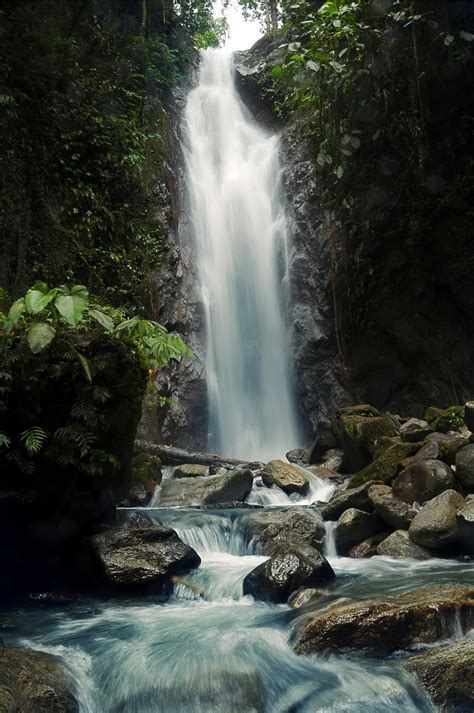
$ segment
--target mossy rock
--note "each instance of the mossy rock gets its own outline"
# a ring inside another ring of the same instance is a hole
[[[424,420],[427,421],[430,425],[443,414],[443,409],[437,407],[431,406],[426,411],[424,416]]]
[[[359,471],[371,463],[377,451],[377,444],[383,439],[392,437],[396,435],[396,428],[386,415],[382,415],[375,408],[368,406],[358,406],[344,409],[338,412],[338,416],[333,425],[333,429],[344,452],[344,466],[346,471],[351,472]]]
[[[158,485],[161,481],[162,476],[161,469],[161,462],[158,456],[143,452],[134,456],[131,463],[131,481],[132,485],[145,484],[152,480]]]
[[[464,414],[464,406],[452,406],[442,412],[442,413],[431,425],[433,429],[442,433],[446,433],[449,431],[455,431],[465,425]]]
[[[402,462],[407,458],[415,454],[420,448],[422,444],[405,443],[399,442],[390,447],[370,464],[355,475],[349,480],[348,489],[357,487],[371,480],[387,483],[391,482],[403,467]]]

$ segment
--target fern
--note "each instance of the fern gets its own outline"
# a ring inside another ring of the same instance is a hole
[[[9,448],[11,444],[11,439],[5,434],[1,432],[0,433],[0,447],[5,447]]]
[[[48,434],[44,429],[38,426],[36,426],[21,432],[20,440],[24,445],[29,455],[36,455],[43,447]]]

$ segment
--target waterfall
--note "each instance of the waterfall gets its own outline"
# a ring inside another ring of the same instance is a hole
[[[297,445],[297,433],[291,387],[286,325],[284,318],[284,279],[287,267],[287,230],[281,188],[281,168],[278,155],[279,137],[266,133],[254,123],[239,98],[234,84],[232,54],[225,50],[206,50],[202,53],[198,85],[189,95],[184,115],[185,153],[190,210],[207,332],[206,369],[209,406],[209,446],[223,453],[254,459],[268,460]]]

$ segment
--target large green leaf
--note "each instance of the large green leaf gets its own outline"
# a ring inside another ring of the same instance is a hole
[[[84,311],[88,304],[89,298],[89,294],[87,288],[82,285],[75,286],[70,289],[63,285],[58,289],[58,293],[55,299],[54,303],[59,312],[70,326],[77,327],[82,318]]]
[[[97,322],[109,332],[113,331],[115,327],[115,324],[112,318],[100,310],[93,309],[88,312]]]
[[[52,325],[46,322],[35,322],[29,327],[27,336],[28,344],[32,352],[36,354],[43,350],[52,340],[54,337],[56,332]]]
[[[27,291],[24,302],[27,310],[30,314],[34,315],[40,312],[46,307],[48,303],[52,301],[56,295],[57,291],[56,289],[49,290],[46,283],[38,283]]]

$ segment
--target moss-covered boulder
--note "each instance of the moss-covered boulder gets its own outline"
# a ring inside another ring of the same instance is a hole
[[[420,444],[404,443],[398,441],[384,451],[380,456],[350,479],[348,485],[349,489],[357,487],[371,481],[377,481],[385,483],[390,483],[401,469],[403,460],[415,454],[420,448]]]
[[[446,433],[449,431],[456,431],[464,425],[465,425],[464,416],[464,406],[455,405],[445,409],[439,417],[435,421],[430,424],[434,430]]]
[[[148,505],[152,497],[157,486],[161,481],[162,476],[160,459],[156,456],[148,453],[139,453],[132,458],[131,467],[131,482],[127,500],[130,506],[144,506]]]
[[[416,676],[432,698],[441,713],[471,713],[474,709],[474,639],[468,639],[439,648],[421,653],[408,659],[405,665],[406,669]]]
[[[344,467],[347,472],[359,471],[370,463],[373,459],[378,441],[382,438],[396,436],[397,430],[394,424],[387,415],[383,415],[376,409],[368,405],[360,405],[344,408],[339,411],[333,425],[333,429],[344,452]]]

